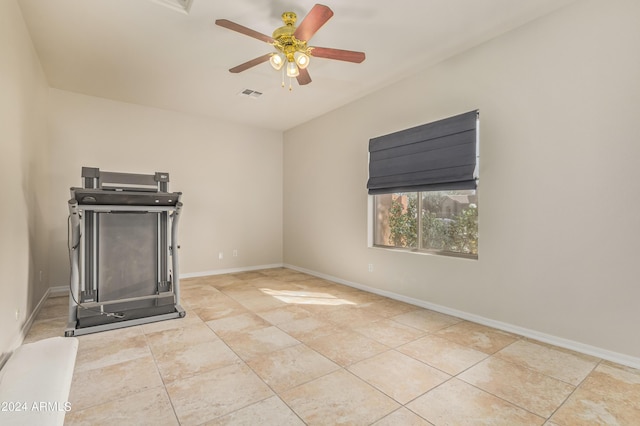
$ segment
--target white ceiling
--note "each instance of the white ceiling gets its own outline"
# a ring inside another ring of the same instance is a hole
[[[298,86],[294,79],[292,92],[281,87],[281,75],[265,63],[238,74],[230,74],[227,69],[273,50],[266,43],[217,26],[213,21],[224,18],[269,35],[282,24],[280,16],[285,10],[298,13],[298,24],[316,2],[312,0],[194,0],[188,14],[161,5],[161,0],[18,0],[48,81],[51,87],[126,102],[208,116],[234,122],[276,130],[289,129],[417,72],[431,65],[557,9],[575,0],[331,0],[323,0],[336,14],[312,38],[310,45],[367,52],[367,58],[361,65],[318,58],[313,59],[308,69],[313,82],[306,86]],[[251,89],[264,93],[257,99],[237,95],[244,89]]]

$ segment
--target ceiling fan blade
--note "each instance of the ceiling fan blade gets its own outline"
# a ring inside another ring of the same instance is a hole
[[[294,37],[298,39],[298,40],[309,41],[313,36],[334,14],[330,8],[324,5],[316,4],[305,17],[297,28],[294,33]]]
[[[317,57],[344,61],[356,63],[362,63],[365,59],[365,53],[361,52],[345,50],[329,48],[319,47],[312,47],[311,54],[312,57]]]
[[[311,78],[307,69],[299,69],[299,75],[297,76],[297,80],[299,85],[305,85],[311,83]]]
[[[273,53],[269,53],[251,60],[230,69],[229,68],[229,72],[234,73],[239,73],[260,64],[269,60],[272,54]]]
[[[225,19],[219,19],[215,21],[216,25],[232,30],[268,43],[273,43],[274,39],[271,37],[241,25]]]

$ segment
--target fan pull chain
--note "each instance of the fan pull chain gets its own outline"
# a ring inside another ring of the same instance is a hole
[[[284,88],[285,86],[285,69],[283,66],[282,71],[282,86],[280,87]]]
[[[289,81],[289,91],[292,91],[292,79],[290,76]]]

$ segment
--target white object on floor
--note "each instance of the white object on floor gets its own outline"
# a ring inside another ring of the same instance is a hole
[[[55,337],[23,345],[17,348],[0,371],[0,425],[63,425],[66,412],[72,408],[68,400],[78,346],[78,339],[73,337]]]

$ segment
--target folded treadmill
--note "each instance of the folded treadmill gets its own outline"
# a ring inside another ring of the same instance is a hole
[[[106,172],[96,168],[82,167],[83,188],[72,187],[69,203],[69,248],[71,264],[69,318],[65,336],[80,335],[186,316],[180,304],[177,229],[182,207],[180,192],[168,192],[169,173],[141,174]]]

